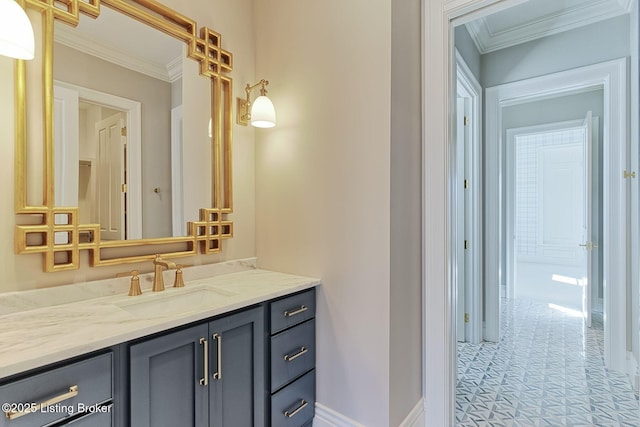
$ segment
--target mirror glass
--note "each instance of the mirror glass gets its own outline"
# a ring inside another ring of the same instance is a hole
[[[170,257],[220,253],[223,240],[233,237],[233,221],[227,216],[233,212],[232,183],[232,83],[233,55],[222,47],[222,35],[207,27],[199,27],[195,21],[154,0],[75,0],[55,1],[27,0],[28,11],[33,18],[37,54],[35,60],[15,62],[15,204],[16,222],[14,247],[17,254],[42,254],[44,271],[61,271],[81,268],[81,253],[87,254],[86,262],[93,267],[145,261],[159,254]]]
[[[97,20],[83,15],[75,28],[56,20],[54,31],[53,77],[54,81],[54,151],[55,207],[78,206],[80,224],[100,224],[101,241],[158,238],[187,235],[186,222],[193,219],[185,216],[184,195],[184,165],[197,164],[199,160],[186,158],[184,153],[203,153],[201,149],[193,150],[186,145],[211,146],[206,123],[199,124],[202,131],[187,139],[183,130],[183,105],[188,104],[183,87],[183,73],[191,73],[208,84],[207,79],[200,78],[193,62],[187,59],[185,43],[111,9],[103,4]],[[199,170],[200,177],[190,177],[202,184],[199,189],[206,197],[195,202],[195,206],[210,206],[210,167]],[[210,91],[203,91],[201,96],[210,96]],[[89,242],[92,236],[79,236]],[[197,216],[197,208],[188,215]]]

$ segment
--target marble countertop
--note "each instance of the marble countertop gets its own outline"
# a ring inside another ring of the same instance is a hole
[[[2,328],[0,332],[0,379],[5,377],[172,328],[228,312],[319,285],[318,279],[258,269],[250,261],[231,266],[221,264],[208,278],[206,272],[185,269],[185,288],[171,288],[172,276],[165,276],[166,291],[152,293],[149,288],[150,277],[141,276],[143,295],[132,297],[127,296],[128,279],[83,286],[74,285],[36,291],[30,291],[30,295],[15,293],[0,296],[0,314]],[[96,297],[96,292],[108,294]],[[65,292],[69,295],[65,301]]]

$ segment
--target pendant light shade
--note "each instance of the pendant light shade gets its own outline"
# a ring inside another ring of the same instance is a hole
[[[6,56],[19,59],[34,59],[34,35],[32,26],[27,15],[22,7],[13,0],[0,0],[0,55]]]
[[[266,128],[274,127],[276,124],[276,116],[273,104],[269,98],[265,95],[261,95],[255,99],[252,105],[251,112],[251,125],[255,127]]]

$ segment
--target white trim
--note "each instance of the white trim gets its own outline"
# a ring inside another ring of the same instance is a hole
[[[622,177],[626,169],[628,137],[627,133],[626,58],[615,60],[507,84],[486,88],[486,125],[487,141],[498,141],[498,144],[486,144],[485,150],[487,162],[485,169],[489,172],[486,176],[485,194],[488,206],[499,205],[501,196],[500,189],[503,139],[501,129],[502,108],[552,95],[599,87],[604,87],[603,168],[602,174],[603,186],[602,203],[604,207],[603,214],[603,234],[602,238],[605,328],[605,363],[607,368],[621,372],[626,370],[626,285],[627,280],[626,219],[627,212],[626,184]],[[500,276],[501,267],[497,262],[485,266],[485,278],[487,285],[486,318],[488,335],[499,337],[499,286],[497,280]],[[490,216],[487,211],[487,242],[486,260],[500,260],[500,249],[503,242],[500,216]]]
[[[100,105],[125,111],[127,118],[127,176],[128,180],[126,193],[128,210],[127,219],[127,228],[128,240],[142,239],[142,174],[141,167],[142,161],[141,146],[142,142],[141,125],[141,103],[117,96],[61,81],[56,80],[53,84],[77,91],[80,98]]]
[[[471,289],[467,296],[468,306],[467,308],[470,316],[467,341],[474,343],[482,342],[483,335],[483,324],[482,307],[483,303],[481,278],[483,273],[482,256],[482,222],[483,218],[481,206],[482,176],[482,87],[460,53],[456,49],[455,53],[457,68],[457,85],[461,87],[465,96],[471,99],[470,126],[469,134],[471,139],[469,160],[471,173],[468,177],[470,181],[471,201],[471,213],[472,233],[469,237],[471,254]]]
[[[402,421],[398,427],[416,427],[425,425],[425,404],[424,399],[421,398],[414,407],[404,420]]]
[[[355,421],[338,412],[331,409],[317,402],[315,404],[315,416],[313,422],[313,427],[367,427]]]
[[[630,68],[630,134],[631,141],[629,158],[630,162],[629,170],[640,174],[640,110],[639,87],[640,73],[638,65],[640,60],[639,55],[640,21],[637,1],[626,0],[632,2],[630,23],[631,42],[630,49],[631,53]],[[640,267],[637,262],[630,262],[630,282],[632,289],[631,316],[631,326],[633,331],[631,347],[635,360],[640,359]],[[631,179],[630,184],[630,230],[631,242],[629,260],[639,260],[640,254],[640,184],[638,179]],[[634,374],[636,390],[638,390],[640,380],[638,376],[640,372]]]
[[[105,44],[93,39],[86,38],[72,28],[65,24],[60,24],[55,26],[55,42],[59,43],[86,54],[128,69],[151,77],[162,81],[172,83],[179,79],[182,75],[182,57],[178,56],[167,64],[163,64],[151,61],[140,56],[135,56],[129,51]]]
[[[171,181],[172,221],[172,228],[174,237],[186,235],[186,223],[184,215],[184,203],[183,148],[183,106],[179,105],[171,109]]]

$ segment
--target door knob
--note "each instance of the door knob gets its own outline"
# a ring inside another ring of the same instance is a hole
[[[594,242],[588,242],[584,244],[579,244],[578,246],[587,248],[585,249],[587,250],[593,250],[593,249],[598,247],[598,245],[593,243]]]

